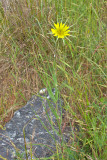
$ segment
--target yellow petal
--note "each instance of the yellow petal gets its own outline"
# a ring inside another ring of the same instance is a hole
[[[53,34],[57,32],[56,31],[55,29],[51,29],[51,30]]]
[[[64,28],[65,31],[69,28],[66,24],[66,26]]]
[[[57,30],[59,27],[59,23],[55,24],[54,22],[54,26],[56,27]]]
[[[61,21],[60,27],[61,29],[64,28],[64,23],[63,25]]]
[[[59,38],[64,38],[66,36],[71,35],[67,32],[71,31],[67,29],[70,27],[66,26],[68,25],[62,24],[62,21],[59,25],[59,23],[55,24],[54,22],[55,29],[51,29],[53,35],[54,33],[54,36],[57,36]]]

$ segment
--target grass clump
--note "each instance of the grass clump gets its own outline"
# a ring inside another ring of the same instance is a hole
[[[38,1],[34,0],[26,0],[12,1],[10,0],[9,6],[5,10],[2,4],[0,2],[0,73],[1,77],[0,84],[1,91],[0,96],[1,107],[0,108],[0,124],[3,125],[11,119],[15,110],[23,106],[31,96],[33,94],[37,93],[41,88],[46,87],[54,101],[57,102],[59,94],[64,98],[64,108],[66,111],[65,118],[66,116],[66,124],[68,123],[72,124],[78,123],[80,130],[78,137],[78,142],[74,142],[73,144],[64,144],[57,149],[57,159],[87,159],[91,160],[98,159],[105,159],[106,155],[106,104],[107,106],[106,97],[106,23],[106,2],[103,0],[87,0],[89,1],[81,0],[42,0]],[[62,24],[66,23],[70,31],[70,36],[58,39],[51,34],[51,30],[57,22]],[[52,87],[57,90],[55,97],[51,94]]]

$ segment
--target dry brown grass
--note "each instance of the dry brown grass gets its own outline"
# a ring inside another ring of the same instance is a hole
[[[20,61],[16,62],[16,66],[18,67],[18,75],[14,77],[15,69],[14,71],[14,66],[12,66],[12,64],[8,62],[8,59],[6,60],[1,59],[0,68],[0,86],[1,90],[0,97],[0,103],[1,107],[0,114],[0,123],[3,124],[11,119],[13,115],[13,112],[17,109],[24,106],[31,96],[33,92],[35,95],[39,90],[41,88],[40,83],[40,78],[39,78],[37,73],[32,67],[28,67],[28,66],[27,62]],[[23,67],[24,69],[24,70],[22,69]]]
[[[106,4],[103,0],[99,1],[95,0],[83,1],[76,1],[77,5],[71,2],[73,1],[67,0],[60,4],[61,0],[50,1],[50,5],[47,5],[47,0],[42,4],[43,0],[36,0],[34,4],[34,0],[29,1],[29,5],[27,0],[13,0],[14,3],[11,3],[11,9],[5,12],[3,8],[0,8],[0,14],[1,18],[0,31],[0,87],[1,91],[0,96],[0,124],[4,125],[7,122],[12,118],[14,111],[24,106],[29,99],[31,98],[32,94],[36,94],[41,88],[48,87],[52,88],[55,87],[57,81],[59,91],[64,100],[64,105],[66,112],[62,131],[68,122],[72,124],[73,127],[76,121],[80,125],[84,132],[81,135],[81,141],[83,144],[84,153],[90,154],[94,157],[99,156],[99,150],[104,150],[105,145],[103,141],[105,137],[105,121],[105,110],[106,88],[106,58],[105,47],[106,49],[105,34]],[[70,42],[66,38],[65,45],[60,38],[56,44],[56,37],[54,37],[49,33],[53,24],[53,21],[57,22],[57,17],[64,22],[69,18],[67,22],[69,26],[73,26],[69,29],[74,32],[71,33]],[[96,155],[88,151],[89,147],[92,151],[95,146]],[[93,125],[96,128],[94,132]],[[100,116],[100,120],[96,118]],[[104,138],[101,138],[103,134]]]

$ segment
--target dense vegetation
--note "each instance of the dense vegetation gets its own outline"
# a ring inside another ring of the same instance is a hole
[[[66,110],[65,119],[59,118],[61,123],[62,128],[66,125],[71,125],[73,129],[78,124],[80,128],[80,133],[75,135],[72,139],[72,143],[57,145],[57,153],[50,159],[55,159],[70,160],[74,159],[81,160],[105,160],[107,156],[106,153],[106,107],[107,103],[106,98],[106,46],[106,9],[107,5],[104,0],[30,0],[10,0],[10,7],[4,8],[2,4],[0,4],[0,87],[1,91],[0,96],[0,125],[1,127],[12,118],[14,111],[26,104],[26,103],[32,95],[37,93],[42,88],[47,88],[51,97],[54,101],[56,103],[60,95],[64,101],[64,109]],[[68,36],[63,39],[52,36],[51,30],[56,22],[63,23],[70,27],[70,36]],[[56,88],[56,92],[55,97],[52,93],[52,88]]]

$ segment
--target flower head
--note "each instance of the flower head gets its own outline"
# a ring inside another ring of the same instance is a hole
[[[54,33],[54,36],[58,36],[58,38],[65,38],[63,37],[68,36],[71,35],[67,32],[71,31],[67,29],[70,28],[66,25],[61,23],[59,24],[60,23],[55,24],[54,22],[55,29],[51,29],[53,35]]]

